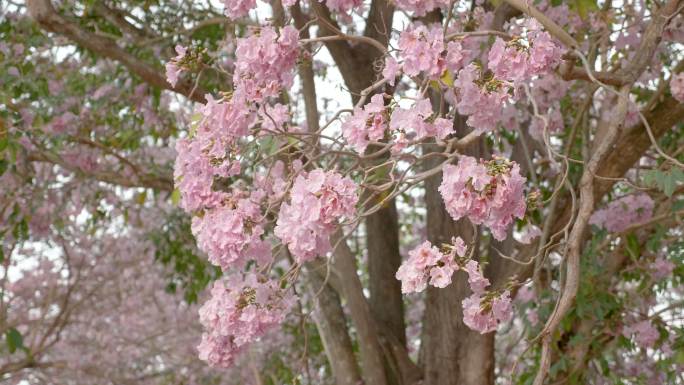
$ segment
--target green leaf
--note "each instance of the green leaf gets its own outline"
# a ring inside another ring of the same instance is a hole
[[[643,179],[646,184],[652,187],[655,187],[664,192],[665,196],[671,197],[673,194],[679,182],[684,182],[684,172],[678,169],[673,169],[668,171],[650,170],[644,173]]]
[[[180,200],[181,197],[180,192],[178,189],[174,189],[171,195],[171,200],[173,205],[176,206],[179,204]]]
[[[140,205],[142,205],[145,203],[147,196],[147,192],[145,189],[145,191],[138,193],[136,197],[136,203]]]
[[[575,0],[574,7],[579,15],[583,20],[586,20],[590,12],[596,11],[599,9],[596,0]]]
[[[9,138],[7,134],[3,134],[5,135],[0,136],[0,152],[4,151],[8,146],[9,142]]]
[[[640,255],[640,247],[639,242],[635,235],[631,233],[627,235],[626,240],[627,240],[626,249],[628,253],[632,258],[633,259],[637,259]]]
[[[5,332],[6,340],[9,352],[12,354],[18,349],[23,349],[23,338],[21,334],[15,328],[11,328]]]

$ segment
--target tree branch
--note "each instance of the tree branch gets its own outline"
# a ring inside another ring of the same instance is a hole
[[[196,102],[204,103],[204,96],[206,92],[187,79],[179,81],[176,87],[172,87],[161,74],[160,69],[140,60],[123,49],[112,39],[98,35],[83,29],[73,22],[60,15],[53,6],[50,0],[27,0],[27,8],[30,15],[42,28],[48,31],[63,35],[78,44],[102,56],[119,62],[147,83],[156,87],[173,91],[183,95]]]

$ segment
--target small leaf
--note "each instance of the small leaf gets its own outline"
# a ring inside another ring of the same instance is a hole
[[[579,15],[583,20],[586,20],[590,12],[596,11],[599,9],[596,0],[575,0],[574,7]]]
[[[626,240],[627,240],[626,249],[628,253],[633,259],[637,259],[640,255],[640,246],[638,240],[634,234],[632,233],[631,233],[627,235]]]
[[[452,75],[451,71],[447,70],[446,70],[440,79],[444,84],[450,87],[453,87],[454,81],[453,75]]]
[[[178,189],[174,189],[171,195],[171,200],[173,205],[176,206],[179,204],[180,200],[181,197],[180,192]]]
[[[6,340],[9,352],[12,354],[18,349],[23,348],[23,338],[21,334],[14,328],[10,328],[5,334],[6,336]]]
[[[136,202],[137,204],[142,205],[145,203],[146,199],[147,191],[143,191],[143,192],[138,193],[136,197]]]

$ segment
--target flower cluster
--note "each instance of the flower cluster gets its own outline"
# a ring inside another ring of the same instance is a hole
[[[673,97],[679,102],[684,103],[684,72],[677,74],[673,75],[670,81],[670,89]]]
[[[397,6],[399,8],[406,11],[415,13],[413,15],[419,17],[425,15],[436,8],[444,8],[449,7],[450,1],[446,0],[395,0],[394,2]]]
[[[172,87],[176,86],[179,76],[183,69],[178,65],[185,57],[187,53],[187,48],[180,45],[176,45],[175,50],[177,55],[168,62],[167,62],[165,66],[166,70],[166,76],[167,80]]]
[[[458,97],[456,105],[460,114],[468,116],[467,124],[472,127],[477,131],[482,132],[491,131],[495,129],[502,116],[504,105],[509,99],[508,88],[500,81],[495,78],[485,80],[481,79],[480,69],[474,64],[471,64],[459,71],[458,77],[454,82],[454,86],[458,91]]]
[[[650,265],[651,275],[654,280],[661,280],[670,276],[673,272],[676,267],[674,263],[662,257],[659,257]]]
[[[525,80],[537,75],[548,73],[560,60],[560,49],[547,32],[541,30],[541,25],[532,19],[526,23],[527,31],[526,39],[517,38],[507,42],[497,37],[489,52],[488,61],[488,66],[497,78],[516,82]]]
[[[214,207],[223,196],[220,192],[213,191],[212,186],[214,177],[229,177],[240,173],[240,163],[231,158],[232,149],[236,144],[238,139],[248,134],[250,126],[254,123],[254,114],[249,111],[244,104],[233,101],[214,100],[210,95],[206,95],[207,103],[198,109],[201,118],[192,137],[188,139],[182,139],[177,142],[176,149],[178,154],[176,160],[174,174],[176,184],[181,196],[180,207],[187,211],[192,212],[207,207]]]
[[[329,238],[335,229],[339,219],[344,216],[349,217],[355,214],[358,200],[357,191],[357,185],[349,178],[332,171],[325,172],[321,169],[316,169],[305,175],[298,175],[290,191],[290,202],[281,205],[279,214],[274,233],[279,238],[286,244],[298,263],[302,263],[326,254],[331,248]]]
[[[396,108],[391,115],[390,126],[390,130],[406,133],[410,133],[413,139],[419,140],[428,137],[435,137],[442,139],[453,132],[453,125],[450,120],[442,118],[433,118],[433,112],[431,102],[427,99],[418,99],[409,109],[401,108]]]
[[[261,239],[264,232],[261,223],[261,211],[259,205],[248,198],[240,197],[239,194],[234,194],[222,205],[206,211],[204,215],[193,217],[191,230],[197,241],[198,247],[208,255],[209,262],[220,267],[225,271],[234,266],[243,265],[250,260],[255,260],[260,265],[264,265],[270,261],[271,256],[269,243]]]
[[[626,337],[631,337],[629,336],[634,335],[634,339],[637,344],[644,348],[652,348],[660,336],[658,330],[653,326],[649,320],[643,320],[632,325],[625,327],[622,334]]]
[[[238,275],[229,277],[215,282],[211,290],[211,298],[199,309],[200,321],[205,329],[201,342],[198,347],[200,359],[208,362],[211,366],[228,367],[232,364],[237,354],[244,350],[247,345],[262,336],[269,330],[283,321],[292,303],[292,298],[286,293],[279,289],[277,282],[269,281],[262,282],[255,274],[249,274],[245,277]]]
[[[237,19],[246,16],[250,10],[256,7],[256,0],[224,0],[224,12],[226,16],[232,19]]]
[[[364,2],[361,0],[326,0],[325,2],[327,6],[331,11],[343,14],[347,14],[354,8],[361,6]]]
[[[409,259],[402,264],[396,273],[396,278],[402,282],[402,293],[421,292],[427,287],[428,282],[432,285],[439,288],[443,288],[451,284],[451,278],[454,272],[460,269],[454,258],[454,253],[461,257],[465,257],[467,248],[462,239],[460,237],[453,239],[453,245],[450,252],[444,253],[427,241],[423,243],[409,252]]]
[[[359,153],[363,153],[368,145],[369,141],[377,141],[383,138],[387,123],[383,95],[377,94],[371,98],[371,102],[367,104],[362,108],[359,107],[355,108],[353,114],[345,120],[342,125],[342,134],[349,144],[355,148]]]
[[[512,311],[510,293],[507,289],[499,294],[486,292],[486,287],[490,285],[489,280],[483,276],[480,270],[479,265],[476,261],[470,260],[466,265],[464,269],[469,276],[468,281],[473,294],[462,301],[463,313],[463,321],[468,327],[483,334],[490,332],[495,331],[499,324],[507,322],[512,318]]]
[[[430,27],[421,24],[416,25],[412,24],[409,28],[403,31],[400,35],[398,45],[400,52],[400,58],[403,59],[403,69],[405,74],[409,76],[417,76],[422,72],[432,78],[439,78],[445,70],[446,65],[445,60],[442,54],[445,48],[443,33],[443,29],[437,25]]]
[[[523,218],[526,210],[526,203],[523,189],[526,179],[520,175],[519,165],[515,162],[500,158],[495,158],[490,161],[477,161],[474,157],[462,156],[457,165],[445,165],[443,169],[443,179],[439,189],[447,210],[455,221],[466,216],[475,224],[483,224],[491,230],[494,237],[498,240],[505,239],[508,228],[512,223],[514,217]]]
[[[610,232],[621,232],[628,228],[629,226],[647,221],[652,217],[654,205],[654,201],[646,194],[641,193],[639,194],[631,194],[615,200],[611,201],[605,208],[595,211],[588,223],[604,228]]]
[[[236,54],[235,70],[233,80],[236,87],[235,96],[248,102],[253,101],[261,102],[265,98],[277,96],[280,90],[291,86],[294,78],[294,70],[299,52],[299,34],[296,28],[289,25],[277,31],[271,27],[262,27],[259,32],[238,40]]]

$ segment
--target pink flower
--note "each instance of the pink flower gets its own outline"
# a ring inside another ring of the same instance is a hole
[[[679,102],[684,103],[684,72],[677,74],[673,75],[670,81],[670,89],[673,97]]]
[[[260,207],[248,198],[240,198],[238,193],[227,199],[234,200],[228,205],[223,205],[207,210],[202,217],[197,216],[192,218],[192,231],[197,239],[198,246],[202,251],[206,252],[211,263],[221,267],[224,271],[234,266],[241,268],[249,261],[254,260],[261,266],[266,265],[271,259],[270,244],[261,239],[264,232],[261,224],[262,218]]]
[[[391,86],[395,86],[395,81],[397,76],[400,72],[402,67],[393,56],[388,56],[385,60],[385,64],[382,73],[384,79],[386,79]]]
[[[446,67],[454,74],[458,73],[463,67],[465,63],[465,56],[471,53],[463,48],[461,42],[456,41],[452,41],[447,44]]]
[[[516,39],[506,42],[497,37],[489,52],[488,61],[488,66],[497,78],[516,82],[526,80],[534,76],[547,73],[556,66],[560,59],[560,47],[553,41],[548,33],[541,30],[541,25],[531,18],[526,24],[528,31],[525,39]]]
[[[406,11],[414,13],[414,16],[423,16],[429,12],[437,8],[446,8],[451,3],[447,0],[395,0],[397,7]]]
[[[224,0],[225,12],[226,16],[232,19],[237,19],[246,16],[250,10],[256,7],[256,0]]]
[[[274,234],[286,244],[298,263],[303,263],[328,253],[331,248],[329,237],[336,229],[338,220],[343,217],[352,217],[356,212],[356,205],[358,201],[357,186],[350,178],[344,177],[333,171],[326,172],[320,169],[316,169],[306,174],[298,175],[291,190],[290,203],[282,203]]]
[[[182,68],[178,64],[185,56],[187,53],[187,48],[180,45],[176,45],[175,49],[178,54],[168,62],[166,64],[166,76],[167,80],[172,87],[176,86],[179,76],[182,71]]]
[[[621,232],[634,224],[638,224],[647,221],[652,217],[654,205],[653,201],[647,194],[639,193],[625,196],[610,202],[605,208],[595,211],[590,219],[589,223],[604,228],[610,232]]]
[[[517,294],[516,296],[516,300],[524,304],[531,301],[535,298],[535,294],[533,288],[530,286],[524,286],[519,289]]]
[[[507,88],[502,83],[496,79],[489,80],[484,86],[479,86],[480,71],[474,64],[470,64],[459,72],[454,84],[458,94],[456,106],[460,114],[468,116],[467,124],[480,132],[493,131],[502,118],[502,114],[505,103],[510,99]]]
[[[443,179],[439,189],[442,196],[447,210],[454,220],[467,216],[472,223],[486,225],[498,241],[506,238],[507,230],[513,222],[513,218],[523,218],[526,210],[526,204],[523,189],[526,179],[520,175],[517,163],[501,159],[496,159],[490,162],[478,162],[472,157],[462,156],[456,166],[446,164],[443,169]]]
[[[490,285],[490,281],[481,273],[478,262],[474,260],[471,260],[466,263],[465,270],[468,275],[468,282],[472,291],[476,294],[480,295],[486,291],[486,287]]]
[[[409,258],[399,268],[396,274],[396,278],[402,282],[402,293],[421,292],[427,287],[428,282],[435,287],[443,288],[451,284],[451,277],[458,267],[450,254],[442,253],[438,248],[433,246],[429,241],[425,241],[420,245],[408,252]]]
[[[636,343],[640,345],[645,348],[653,347],[660,336],[658,330],[653,326],[649,320],[644,320],[632,325],[624,328],[623,333],[624,336],[629,338],[631,335],[635,335],[634,339]]]
[[[660,280],[669,277],[672,273],[674,271],[675,265],[674,263],[666,259],[659,257],[652,263],[650,267],[651,271],[651,275],[654,280]]]
[[[416,76],[423,72],[429,77],[434,78],[439,78],[445,70],[445,61],[442,55],[445,48],[443,38],[443,32],[441,26],[435,25],[429,28],[423,25],[417,24],[412,24],[405,30],[400,35],[398,44],[400,52],[400,57],[403,61],[403,66],[404,73],[411,77]]]
[[[236,88],[234,97],[248,102],[253,101],[262,102],[265,98],[277,96],[282,88],[289,88],[292,84],[294,77],[294,69],[299,52],[299,32],[293,26],[287,26],[277,31],[271,27],[263,27],[256,33],[246,38],[238,39],[236,55],[235,69],[233,79]]]
[[[362,108],[355,108],[353,114],[344,121],[342,125],[342,133],[347,142],[354,147],[357,152],[363,153],[368,145],[369,141],[377,141],[383,138],[387,126],[384,101],[383,95],[377,94],[371,98],[371,102]]]
[[[247,345],[256,340],[271,329],[282,323],[293,302],[292,296],[280,289],[275,281],[264,281],[252,273],[248,273],[245,277],[238,275],[229,276],[215,282],[211,290],[211,298],[199,309],[200,321],[205,329],[198,350],[200,359],[208,362],[211,366],[228,368],[233,364],[235,357],[243,351]]]
[[[496,330],[497,326],[496,319],[493,317],[491,312],[482,312],[481,305],[482,298],[477,294],[473,294],[462,301],[463,315],[463,323],[471,329],[479,332],[483,334]]]
[[[481,272],[477,261],[471,260],[466,264],[465,269],[469,276],[468,281],[473,294],[462,301],[463,313],[463,321],[468,327],[483,334],[496,330],[500,323],[508,322],[512,317],[512,311],[510,293],[508,289],[499,295],[493,296],[487,293],[485,288],[490,285],[489,280],[484,277]]]
[[[540,228],[531,224],[527,224],[522,230],[520,236],[519,242],[525,244],[530,244],[533,240],[542,235],[542,232]]]
[[[234,157],[235,147],[239,139],[247,135],[254,120],[254,114],[249,111],[244,104],[234,101],[218,101],[207,95],[207,103],[197,109],[201,117],[198,123],[195,134],[192,138],[179,140],[176,145],[177,155],[174,171],[175,184],[181,195],[181,208],[189,212],[217,205],[224,195],[212,189],[214,177],[222,177],[226,178],[240,173],[240,164]]]
[[[346,14],[354,8],[361,6],[364,2],[361,0],[325,0],[326,4],[331,11]]]
[[[415,139],[418,140],[429,137],[435,137],[439,139],[443,139],[453,132],[453,125],[451,121],[443,118],[432,118],[433,112],[431,102],[427,99],[418,99],[411,108],[407,109],[403,108],[396,108],[393,112],[390,119],[390,129],[394,131],[398,131],[406,133],[415,133]]]

